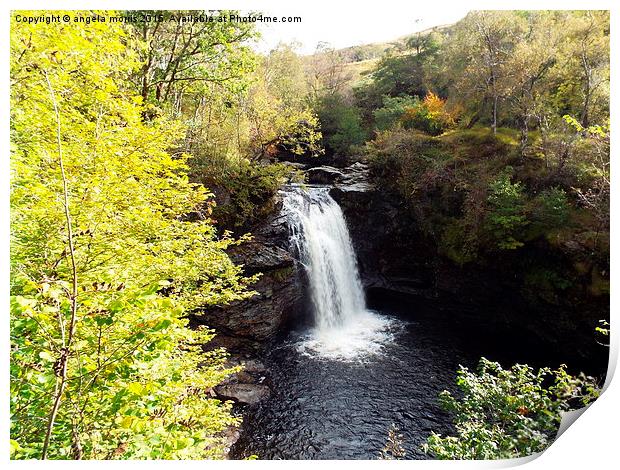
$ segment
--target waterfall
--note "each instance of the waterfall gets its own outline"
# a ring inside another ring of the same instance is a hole
[[[385,318],[367,310],[357,266],[356,258],[342,210],[335,200],[329,195],[329,187],[310,187],[305,190],[297,186],[291,186],[284,194],[284,211],[288,219],[291,244],[307,274],[314,315],[314,328],[311,334],[301,346],[304,351],[317,353],[322,356],[348,359],[379,350],[387,338],[386,330],[391,322]]]
[[[311,296],[315,312],[315,321],[319,329],[341,327],[365,310],[364,295],[359,277],[355,255],[341,208],[329,195],[327,188],[314,188],[305,195],[300,189],[285,199],[286,208],[292,216],[291,221],[291,239],[307,272],[310,284]]]

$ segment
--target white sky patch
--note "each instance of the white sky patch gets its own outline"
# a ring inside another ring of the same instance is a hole
[[[302,54],[312,54],[319,42],[326,42],[337,49],[351,46],[381,42],[388,42],[397,38],[433,27],[456,22],[465,16],[470,9],[463,7],[446,8],[443,4],[434,9],[426,7],[422,9],[414,2],[401,4],[397,9],[381,9],[378,2],[375,8],[356,8],[346,4],[335,3],[331,8],[301,9],[296,7],[273,10],[262,10],[263,15],[274,16],[301,16],[301,23],[261,23],[258,27],[262,34],[256,48],[261,52],[268,52],[280,42],[298,42],[302,45],[297,51]]]

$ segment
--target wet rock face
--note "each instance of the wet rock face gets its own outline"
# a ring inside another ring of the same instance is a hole
[[[289,236],[285,218],[280,214],[282,204],[278,204],[275,212],[252,232],[254,236],[253,240],[230,249],[229,254],[234,263],[243,267],[244,274],[249,276],[260,273],[260,279],[250,288],[258,293],[247,300],[238,301],[226,306],[208,309],[193,315],[192,320],[195,324],[203,324],[215,329],[217,334],[210,347],[222,346],[234,353],[243,353],[247,358],[260,351],[265,343],[273,339],[293,314],[298,311],[302,296],[301,284],[299,280],[297,263],[288,250]]]
[[[230,455],[231,450],[234,445],[239,439],[241,436],[241,432],[240,428],[234,426],[230,426],[223,432],[223,437],[225,438],[224,451],[225,457],[227,460],[231,458]]]
[[[288,268],[294,265],[294,261],[289,252],[278,246],[261,242],[251,241],[231,249],[229,254],[232,260],[238,265],[242,265],[246,274],[250,274],[270,272],[276,271]]]
[[[375,187],[369,176],[369,170],[365,164],[358,162],[344,169],[344,176],[336,183],[330,193],[343,210],[356,252],[362,281],[366,289],[383,289],[398,293],[433,297],[433,266],[435,249],[427,243],[422,235],[415,230],[415,223],[404,216],[398,202],[391,199]]]
[[[295,278],[295,267],[291,264],[269,271],[264,271],[259,281],[251,287],[258,293],[250,298],[243,301],[235,302],[226,307],[211,309],[197,316],[201,323],[213,328],[220,334],[243,338],[261,343],[275,337],[281,325],[286,321],[287,315],[294,308],[299,297],[297,292],[298,288]]]

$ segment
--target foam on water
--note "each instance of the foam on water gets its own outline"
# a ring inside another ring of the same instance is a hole
[[[297,343],[297,350],[303,354],[332,360],[353,361],[364,361],[382,353],[385,345],[391,342],[398,327],[397,321],[364,309],[357,317],[356,321],[352,321],[335,328],[328,329],[314,328]]]

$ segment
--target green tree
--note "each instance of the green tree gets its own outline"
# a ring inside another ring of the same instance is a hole
[[[556,64],[559,46],[563,38],[561,28],[556,24],[557,18],[551,12],[522,12],[518,15],[512,14],[514,21],[523,25],[516,34],[514,48],[505,65],[507,72],[507,99],[520,132],[520,147],[521,155],[525,154],[529,141],[529,133],[532,121],[536,122],[536,116],[548,112],[549,108],[548,98],[551,87],[549,80],[550,72]]]
[[[253,56],[247,42],[257,36],[253,23],[227,21],[229,16],[238,13],[234,11],[199,11],[165,10],[163,11],[128,11],[128,15],[136,16],[140,21],[128,23],[132,35],[140,41],[140,45],[137,49],[141,66],[133,76],[144,102],[152,101],[156,104],[162,104],[171,100],[178,113],[185,94],[191,93],[192,88],[212,83],[234,90],[245,86],[245,72],[252,62]],[[185,19],[194,15],[212,16],[216,21],[193,22]]]
[[[355,87],[354,93],[359,106],[364,112],[365,120],[372,124],[374,109],[381,108],[384,103],[385,97],[417,97],[421,99],[426,95],[436,78],[435,69],[439,47],[439,40],[435,33],[419,34],[400,45],[401,52],[394,52],[390,50],[386,52],[368,78]]]
[[[319,118],[325,146],[327,151],[340,156],[345,156],[352,145],[358,145],[363,143],[365,138],[365,133],[361,125],[361,117],[357,108],[352,105],[347,103],[342,95],[334,95],[330,96],[326,96],[320,100],[317,111]]]
[[[223,350],[203,355],[201,346],[213,336],[208,330],[191,331],[183,314],[199,306],[219,305],[251,295],[246,288],[253,279],[243,278],[224,252],[233,240],[217,238],[211,221],[188,222],[187,215],[204,207],[209,195],[204,188],[188,183],[185,155],[171,155],[167,150],[184,134],[181,125],[161,118],[144,123],[142,101],[120,88],[138,64],[136,56],[127,46],[127,37],[120,26],[107,23],[34,25],[12,23],[11,40],[11,441],[13,458],[216,458],[222,455],[224,440],[220,432],[239,421],[230,414],[230,405],[211,398],[208,391],[234,370],[225,367]]]
[[[310,105],[308,98],[309,91],[304,80],[303,63],[294,50],[295,45],[280,44],[262,59],[254,76],[248,97],[246,111],[249,123],[252,140],[248,153],[257,158],[283,151],[298,155],[317,155],[321,153],[320,143],[321,135],[318,129],[318,120]]]
[[[546,233],[551,230],[563,227],[568,223],[570,212],[570,207],[566,193],[562,188],[552,187],[543,191],[531,200],[531,213],[529,217],[535,234],[542,233]]]
[[[488,226],[495,239],[498,248],[503,249],[515,249],[523,245],[523,242],[519,240],[521,237],[521,230],[527,223],[527,219],[524,213],[524,189],[521,183],[512,183],[510,174],[512,171],[512,167],[507,167],[498,179],[494,180],[490,185],[489,190],[488,202],[490,206],[490,211],[486,218]]]
[[[610,78],[609,47],[609,11],[583,11],[573,13],[570,20],[566,25],[566,39],[563,44],[560,57],[566,61],[565,75],[565,81],[572,81],[576,78],[577,87],[575,95],[580,98],[578,114],[580,123],[586,128],[593,124],[600,124],[609,111],[609,82]]]
[[[495,129],[503,123],[517,126],[521,132],[521,153],[529,144],[529,130],[533,127],[545,128],[565,114],[575,115],[586,128],[593,122],[601,124],[609,110],[609,13],[602,11],[474,11],[452,28],[436,55],[438,66],[434,68],[436,84],[444,84],[451,99],[464,105],[471,115],[471,125],[481,118]]]
[[[489,11],[474,11],[456,25],[453,38],[447,46],[447,54],[448,73],[454,77],[454,87],[460,95],[460,99],[471,100],[484,111],[490,108],[490,121],[493,132],[497,131],[500,109],[500,103],[506,95],[507,80],[508,72],[506,67],[514,46],[514,38],[521,26],[520,22],[515,22],[512,12]]]
[[[344,94],[346,84],[351,80],[351,74],[345,70],[345,61],[343,55],[328,44],[324,42],[320,42],[317,46],[315,53],[306,60],[306,81],[309,88],[309,98],[311,102],[316,103],[326,96],[331,97]]]
[[[401,123],[402,118],[408,108],[416,108],[419,104],[420,100],[417,96],[413,97],[409,96],[403,96],[395,97],[385,96],[383,99],[383,106],[374,110],[373,112],[375,125],[377,130],[382,131],[388,130]]]

